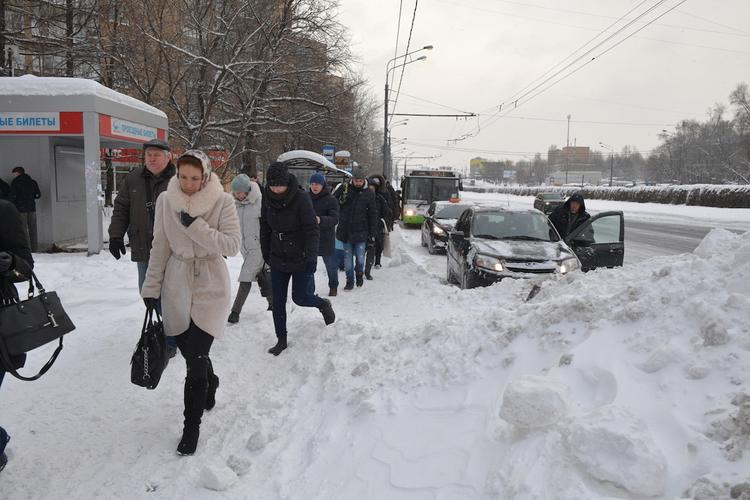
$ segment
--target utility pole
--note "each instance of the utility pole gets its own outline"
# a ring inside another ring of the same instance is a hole
[[[566,147],[569,147],[570,145],[570,140],[569,142],[570,134],[570,122],[571,116],[569,113],[567,116],[567,134]]]
[[[386,75],[385,91],[384,104],[384,129],[383,152],[383,174],[386,178],[390,179],[390,173],[388,168],[389,162],[389,158],[388,160],[390,146],[388,138],[388,112],[389,92],[388,79]]]

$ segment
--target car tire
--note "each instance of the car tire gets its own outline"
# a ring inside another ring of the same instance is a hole
[[[430,239],[427,244],[428,252],[431,255],[436,255],[437,253],[436,249],[434,245],[434,238],[430,236]]]
[[[475,278],[471,270],[467,266],[464,270],[461,281],[461,289],[471,289],[477,286]]]
[[[446,256],[446,279],[449,284],[453,284],[454,285],[458,284],[457,280],[454,277],[450,267],[450,261],[448,256]]]

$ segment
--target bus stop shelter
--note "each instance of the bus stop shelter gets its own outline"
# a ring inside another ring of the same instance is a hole
[[[37,227],[39,251],[86,239],[88,255],[99,253],[103,246],[103,211],[100,204],[101,183],[100,148],[117,148],[140,147],[143,143],[156,138],[167,140],[168,120],[163,112],[134,98],[124,95],[89,79],[38,77],[28,75],[20,77],[0,77],[0,177],[10,183],[14,166],[21,166],[38,182],[42,196],[37,202]]]

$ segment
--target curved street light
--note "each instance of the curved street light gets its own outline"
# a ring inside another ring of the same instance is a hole
[[[418,61],[422,61],[427,59],[426,54],[416,58],[411,58],[414,54],[428,50],[433,50],[434,45],[426,45],[421,48],[393,58],[388,61],[386,65],[385,86],[384,111],[383,162],[383,174],[390,179],[389,142],[388,110],[389,96],[389,88],[388,81],[390,72],[396,69]],[[403,59],[402,64],[394,64],[401,59]],[[412,59],[407,60],[408,57]]]
[[[613,183],[613,172],[614,152],[614,148],[600,141],[599,145],[605,148],[610,150],[610,155],[611,159],[610,164],[610,177],[609,186],[612,187]]]

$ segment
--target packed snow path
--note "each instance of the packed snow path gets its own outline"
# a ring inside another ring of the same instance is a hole
[[[0,498],[7,499],[371,499],[610,498],[679,497],[704,475],[704,483],[719,488],[750,479],[750,404],[742,398],[750,378],[750,237],[717,230],[691,255],[651,259],[638,266],[573,275],[545,284],[533,302],[523,302],[530,284],[512,280],[487,288],[464,291],[444,284],[444,267],[436,268],[421,247],[399,239],[417,232],[396,231],[393,256],[366,286],[333,299],[338,321],[326,329],[317,311],[289,306],[290,348],[276,359],[265,352],[274,341],[271,317],[254,288],[241,318],[214,347],[212,355],[221,383],[215,410],[205,415],[198,454],[187,459],[174,455],[181,428],[183,360],[174,359],[155,392],[129,384],[129,359],[138,337],[144,307],[136,293],[136,265],[107,256],[39,255],[37,269],[46,288],[58,291],[78,328],[66,338],[66,347],[54,368],[38,383],[22,383],[8,376],[0,393],[0,421],[12,434],[10,463],[0,477]],[[39,366],[51,351],[43,349],[30,355],[29,368]],[[322,268],[316,278],[321,291],[327,283]],[[241,261],[228,260],[235,277]]]

